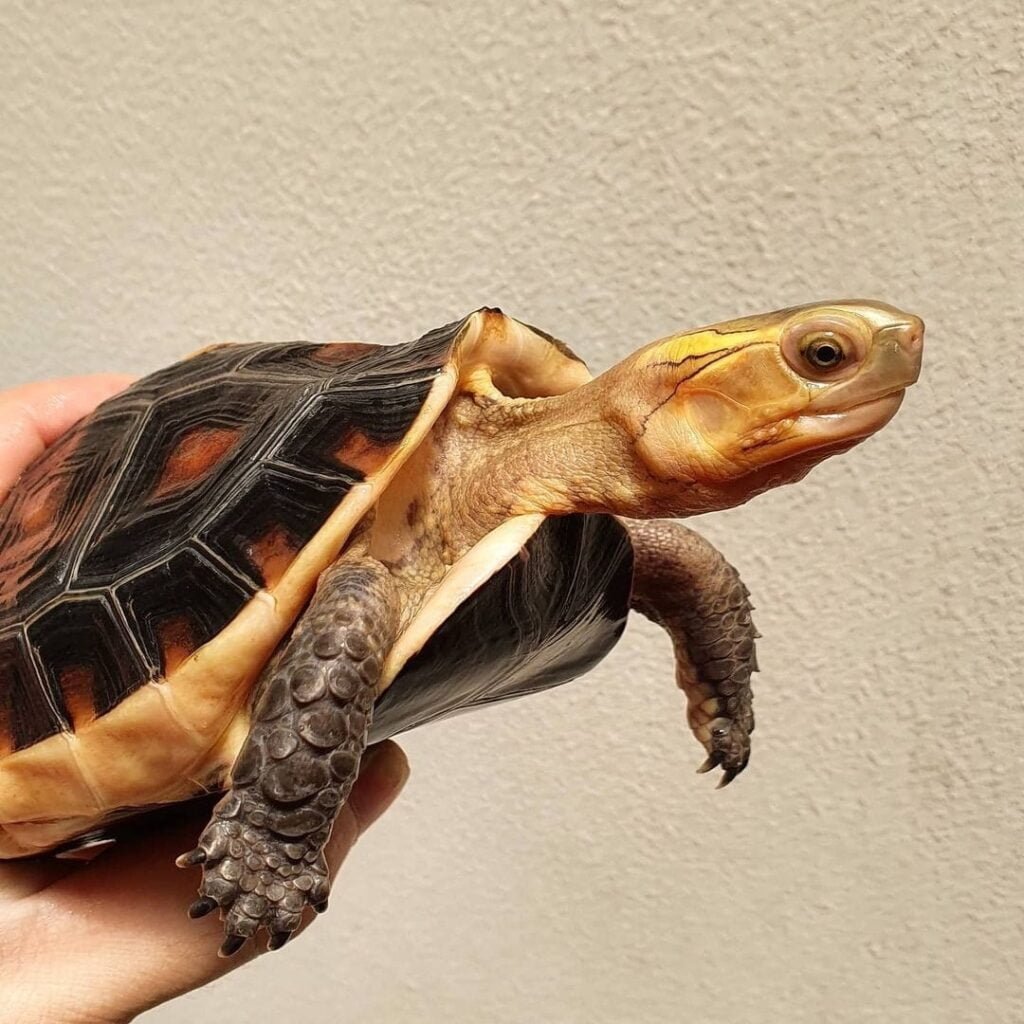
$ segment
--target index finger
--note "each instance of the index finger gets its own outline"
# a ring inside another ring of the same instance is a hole
[[[0,499],[4,496],[26,467],[75,423],[93,410],[99,403],[128,386],[134,378],[121,374],[98,374],[27,384],[0,394]]]

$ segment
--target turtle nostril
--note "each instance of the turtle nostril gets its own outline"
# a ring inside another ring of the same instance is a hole
[[[913,317],[910,322],[902,326],[899,337],[899,342],[902,348],[911,356],[919,357],[923,348],[924,324],[919,318]]]

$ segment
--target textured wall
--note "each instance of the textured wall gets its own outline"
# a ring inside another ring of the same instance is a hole
[[[755,761],[727,792],[692,774],[701,754],[684,730],[667,641],[640,621],[601,669],[572,687],[408,736],[414,776],[398,806],[355,851],[329,916],[292,948],[145,1018],[155,1024],[201,1020],[473,1024],[671,1022],[981,1022],[1024,1020],[1021,639],[1021,420],[1024,223],[1021,17],[1019,2],[759,0],[473,3],[62,4],[9,0],[0,7],[0,349],[3,383],[90,369],[148,370],[212,340],[347,337],[400,341],[487,302],[560,334],[602,368],[644,341],[684,326],[836,294],[880,296],[923,314],[930,327],[925,374],[889,430],[791,489],[701,524],[747,575],[763,633]]]

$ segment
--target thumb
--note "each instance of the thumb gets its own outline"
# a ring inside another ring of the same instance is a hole
[[[366,749],[362,761],[358,779],[336,822],[325,852],[333,877],[337,872],[346,855],[358,839],[391,805],[404,787],[410,772],[408,761],[402,749],[390,739]]]

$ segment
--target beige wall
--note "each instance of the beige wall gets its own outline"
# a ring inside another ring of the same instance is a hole
[[[4,383],[101,367],[146,371],[214,339],[352,336],[400,341],[488,302],[563,336],[601,368],[646,340],[680,327],[824,296],[877,295],[923,314],[929,325],[926,373],[885,434],[791,488],[701,524],[744,572],[756,599],[762,639],[755,760],[727,792],[692,774],[701,754],[684,730],[667,642],[641,621],[600,669],[573,687],[410,735],[413,781],[392,814],[357,849],[329,915],[295,946],[146,1018],[150,1022],[241,1021],[614,1024],[1023,1021],[1024,869],[1021,535],[1024,211],[1022,12],[1018,2],[676,2],[408,4],[62,4],[7,1],[0,8],[0,352]]]

